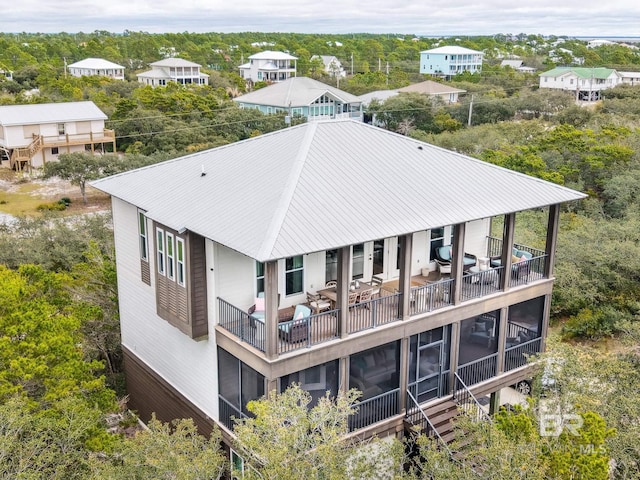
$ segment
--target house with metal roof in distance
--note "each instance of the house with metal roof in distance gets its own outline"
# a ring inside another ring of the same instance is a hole
[[[639,85],[640,83],[640,72],[618,72],[618,73],[621,77],[621,83],[634,86],[632,85]]]
[[[462,405],[490,395],[497,406],[501,389],[531,376],[527,357],[545,350],[561,205],[584,198],[582,193],[350,119],[307,123],[94,181],[92,185],[112,196],[122,346],[130,405],[146,420],[155,412],[162,421],[190,416],[204,433],[219,425],[228,444],[233,436],[234,419],[250,415],[246,403],[297,382],[316,400],[353,387],[362,393],[348,427],[361,437],[399,435],[412,424],[424,428],[429,417],[443,442],[452,438],[449,421]],[[534,246],[522,244],[517,216],[533,209],[547,225]]]
[[[89,58],[73,63],[67,66],[68,71],[70,75],[75,77],[90,76],[103,76],[118,80],[124,80],[124,67],[109,61],[99,58]]]
[[[278,51],[264,51],[248,57],[249,62],[238,66],[240,75],[243,78],[250,84],[258,82],[277,83],[296,76],[297,58],[287,53]]]
[[[464,72],[477,73],[482,72],[483,52],[457,46],[444,46],[420,52],[420,73],[446,77],[447,78]]]
[[[273,84],[232,99],[243,108],[254,108],[266,113],[286,112],[290,115],[304,117],[308,120],[338,119],[347,118],[362,120],[362,111],[361,102],[358,97],[308,77],[292,77],[282,82]]]
[[[55,161],[60,153],[83,152],[87,150],[104,153],[111,144],[111,151],[116,152],[116,140],[114,131],[105,128],[106,115],[91,101],[0,106],[0,160],[9,160],[10,167],[20,170],[33,167],[39,167],[48,161]]]
[[[398,94],[414,92],[441,99],[446,103],[457,103],[460,94],[466,93],[466,90],[456,88],[434,81],[428,80],[426,81],[410,85],[398,89],[388,90],[380,90],[361,95],[359,98],[363,102],[363,106],[368,106],[371,101],[375,99],[380,102],[384,102],[387,99]]]
[[[181,58],[167,58],[150,64],[151,69],[142,73],[137,74],[138,81],[147,85],[154,86],[166,86],[168,82],[173,82],[185,85],[208,85],[209,79],[209,75],[201,72],[201,65]]]
[[[331,55],[313,55],[310,60],[318,59],[322,61],[324,70],[329,76],[334,77],[346,77],[346,72],[341,63],[335,56]]]
[[[536,69],[532,67],[525,66],[523,60],[517,59],[508,59],[502,60],[500,66],[503,67],[509,67],[517,71],[524,73],[535,73]]]
[[[602,91],[616,86],[622,82],[622,77],[619,73],[612,69],[600,67],[595,68],[579,67],[557,67],[539,75],[540,82],[538,87],[563,90],[574,92],[576,101],[593,101],[600,100]]]

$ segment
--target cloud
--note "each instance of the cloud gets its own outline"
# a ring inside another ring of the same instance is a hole
[[[594,0],[570,0],[560,3],[556,0],[540,0],[534,3],[521,4],[508,0],[487,0],[481,3],[469,0],[435,0],[427,5],[423,0],[372,0],[366,3],[352,0],[299,0],[294,3],[287,0],[191,0],[187,2],[136,0],[64,0],[57,2],[46,0],[24,0],[3,6],[3,27],[5,31],[48,32],[67,32],[103,30],[116,32],[141,30],[154,33],[191,31],[198,32],[276,31],[310,33],[345,33],[360,32],[383,33],[410,33],[424,35],[489,35],[497,33],[534,33],[583,36],[634,36],[638,34],[637,26],[640,20],[640,4],[630,0],[613,0],[606,3]]]

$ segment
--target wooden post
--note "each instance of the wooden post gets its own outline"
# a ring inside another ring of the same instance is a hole
[[[515,213],[510,213],[504,216],[503,237],[501,259],[501,263],[504,267],[504,272],[501,286],[504,291],[508,290],[511,281],[512,261],[512,251],[514,239],[515,223]]]
[[[349,308],[348,301],[350,281],[350,276],[349,274],[351,262],[351,248],[348,246],[338,249],[337,256],[338,260],[337,283],[337,299],[336,306],[339,310],[340,332],[340,337],[345,339],[348,335],[349,328]]]
[[[551,278],[553,275],[553,271],[555,260],[556,245],[557,239],[557,234],[559,226],[559,211],[560,209],[558,204],[554,204],[549,207],[546,242],[545,249],[546,255],[544,265],[544,274],[545,278]]]
[[[406,407],[408,382],[409,354],[410,346],[408,336],[400,340],[400,367],[399,376],[400,396],[399,394],[400,402],[400,413],[406,413]]]
[[[498,375],[504,372],[504,364],[506,341],[507,326],[508,312],[508,308],[504,307],[499,312],[500,317],[499,322],[498,339],[497,337],[498,345],[498,350],[497,375]]]
[[[411,233],[397,238],[400,243],[400,265],[398,266],[400,271],[399,285],[399,289],[402,294],[400,306],[400,319],[408,319],[410,315],[411,283],[411,264],[412,242],[413,237]]]
[[[453,242],[451,255],[452,259],[451,271],[454,279],[453,304],[459,304],[461,292],[463,275],[463,270],[464,264],[463,260],[464,256],[464,242],[466,225],[463,223],[453,225],[454,230],[453,235]]]
[[[91,146],[91,151],[93,155],[95,152],[93,140],[93,133],[91,130],[90,134]]]
[[[264,280],[265,284],[265,352],[268,359],[273,359],[277,357],[278,353],[278,300],[278,266],[277,261],[269,261],[264,263],[265,269],[265,276]]]
[[[454,375],[457,371],[459,358],[460,336],[460,321],[457,321],[451,324],[451,334],[450,367],[450,372],[449,391],[455,393],[455,375]]]

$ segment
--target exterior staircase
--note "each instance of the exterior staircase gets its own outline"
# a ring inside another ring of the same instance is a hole
[[[32,141],[28,146],[15,148],[13,150],[10,157],[10,168],[21,172],[25,167],[29,167],[31,164],[31,160],[36,154],[42,150],[44,142],[42,135],[36,135]]]

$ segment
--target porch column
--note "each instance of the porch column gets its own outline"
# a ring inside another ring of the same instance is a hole
[[[464,223],[460,223],[453,226],[452,262],[451,271],[454,279],[453,292],[453,304],[455,305],[460,303],[460,297],[462,285],[463,271],[464,242],[466,225]]]
[[[337,256],[338,261],[337,282],[337,299],[336,306],[339,310],[340,334],[341,339],[348,337],[349,311],[348,300],[350,281],[349,273],[351,261],[351,247],[349,246],[338,249]]]
[[[349,386],[349,375],[350,357],[341,357],[339,360],[339,383],[338,388],[339,392],[344,393],[348,392]]]
[[[504,307],[499,311],[500,318],[498,336],[498,347],[497,354],[498,352],[497,372],[496,374],[498,375],[504,372],[504,361],[506,342],[507,318],[508,308]]]
[[[409,354],[410,347],[409,338],[407,337],[400,340],[400,357],[399,384],[400,390],[399,394],[400,404],[400,412],[405,414],[406,410],[408,382]]]
[[[512,262],[512,251],[514,239],[515,223],[515,213],[510,213],[504,216],[504,220],[502,244],[501,263],[504,266],[502,282],[501,288],[506,291],[510,286]]]
[[[460,320],[451,324],[451,336],[450,359],[450,369],[449,388],[449,392],[454,392],[455,386],[455,378],[454,374],[457,372],[459,356],[460,336]]]
[[[399,268],[400,272],[399,283],[399,289],[402,294],[400,305],[400,310],[399,315],[402,320],[408,319],[410,315],[411,283],[411,262],[412,244],[413,234],[407,234],[399,237],[398,239],[400,243],[400,263]]]
[[[277,351],[278,337],[277,333],[278,315],[278,266],[277,261],[269,261],[265,263],[264,279],[265,285],[265,351],[267,358],[272,359],[277,358]]]
[[[544,278],[550,278],[553,276],[553,268],[554,268],[558,229],[559,225],[559,204],[554,204],[549,207],[546,242],[545,251],[546,255],[544,265]]]
[[[548,332],[549,321],[550,315],[550,308],[552,297],[551,295],[546,295],[545,300],[543,312],[543,316],[540,335],[541,339],[540,348],[540,352],[544,352],[546,349],[546,340]]]
[[[265,390],[267,398],[273,398],[273,395],[274,391],[277,395],[277,379],[265,379]]]

